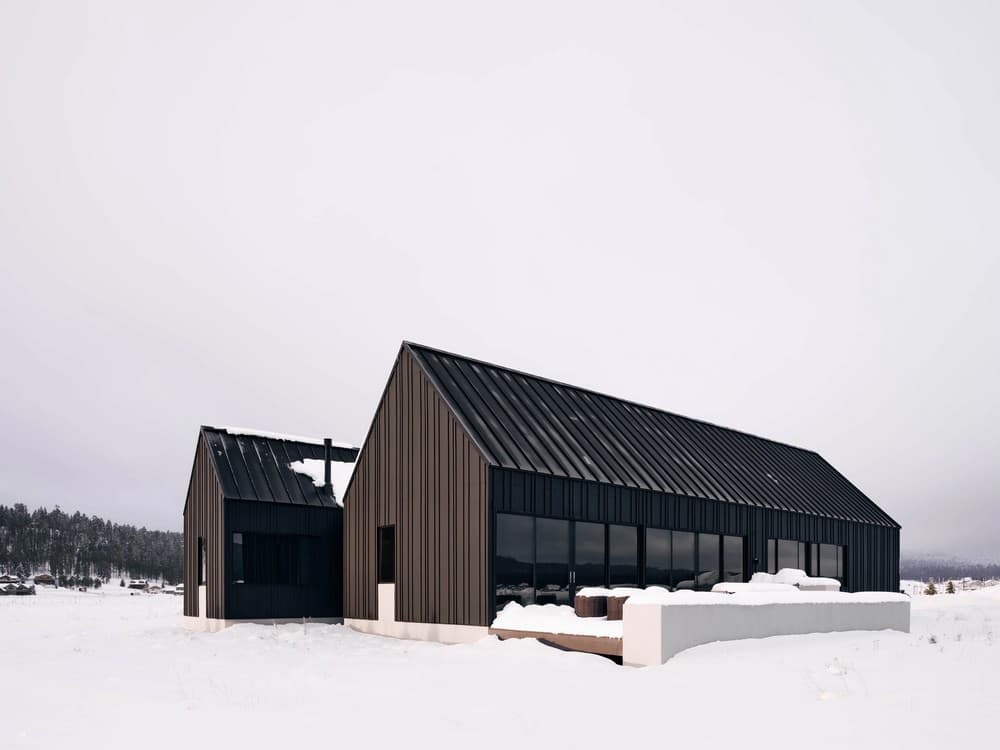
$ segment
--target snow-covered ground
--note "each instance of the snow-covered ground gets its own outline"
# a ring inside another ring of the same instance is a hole
[[[1000,588],[913,600],[913,633],[838,633],[712,644],[685,651],[663,666],[644,669],[621,668],[598,656],[559,652],[532,641],[487,641],[465,646],[443,646],[362,635],[336,625],[237,626],[213,635],[185,632],[180,621],[180,596],[136,594],[111,586],[97,593],[41,590],[37,596],[0,598],[0,748],[71,748],[288,747],[399,746],[422,747],[628,747],[638,743],[687,748],[894,748],[991,747],[997,743],[1000,688]]]

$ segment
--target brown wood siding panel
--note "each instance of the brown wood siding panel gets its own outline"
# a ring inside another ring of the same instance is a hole
[[[377,525],[396,524],[396,617],[401,621],[483,626],[487,624],[488,600],[485,553],[488,529],[486,462],[419,365],[406,350],[401,350],[359,456],[356,474],[345,499],[345,558],[344,605],[346,618],[375,619],[377,591],[374,548]]]
[[[205,538],[208,552],[207,567],[207,591],[206,608],[208,617],[223,618],[225,609],[225,586],[223,528],[223,507],[222,494],[208,446],[203,436],[199,436],[184,512],[184,591],[183,611],[185,616],[199,616],[198,605],[198,538]]]

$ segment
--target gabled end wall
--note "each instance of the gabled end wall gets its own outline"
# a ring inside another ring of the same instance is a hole
[[[395,620],[402,622],[486,626],[489,617],[488,564],[489,515],[487,501],[488,464],[420,365],[404,346],[398,356],[361,452],[345,501],[344,610],[345,619],[378,620],[376,569],[376,528],[392,524],[396,525]]]
[[[185,616],[196,617],[223,618],[225,609],[225,588],[223,530],[223,500],[213,461],[203,434],[199,433],[194,463],[184,510],[184,539],[183,562],[184,596],[183,611]],[[198,538],[205,538],[207,555],[207,583],[206,612],[199,612],[198,569]]]

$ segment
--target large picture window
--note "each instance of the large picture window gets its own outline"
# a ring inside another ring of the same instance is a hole
[[[695,543],[696,535],[692,532],[672,531],[672,562],[671,585],[679,589],[691,589],[695,587],[696,568],[695,553]]]
[[[499,611],[507,602],[514,601],[526,605],[534,602],[534,519],[530,516],[523,516],[507,514],[496,514],[496,544],[495,559],[496,605]]]
[[[632,526],[608,525],[608,536],[609,580],[610,586],[639,586],[638,547],[638,528]]]
[[[591,586],[603,586],[605,582],[605,524],[578,521],[574,523],[575,528],[574,537],[574,581],[576,589]]]
[[[709,589],[720,581],[720,536],[713,534],[698,534],[698,575],[696,581],[696,589]]]
[[[768,543],[768,572],[775,573],[784,568],[792,568],[806,571],[810,576],[834,578],[844,583],[845,579],[844,560],[844,547],[839,545],[799,542],[790,540],[770,539]]]
[[[569,584],[570,554],[570,522],[565,520],[537,518],[535,531],[536,547],[535,574],[536,604],[568,604],[570,600]]]
[[[498,611],[511,601],[522,604],[571,604],[576,591],[585,586],[663,586],[672,588],[708,590],[721,581],[744,581],[746,576],[744,537],[616,524],[607,524],[514,514],[498,513],[495,517],[495,552],[493,572],[495,583],[495,604]]]
[[[290,585],[309,585],[311,567],[316,557],[315,546],[318,539],[312,536],[235,532],[232,539],[233,559],[233,582],[243,584]]]
[[[646,585],[668,586],[672,584],[671,576],[672,568],[672,531],[663,529],[646,528]]]
[[[745,580],[744,563],[744,551],[743,538],[734,536],[723,536],[723,563],[722,580],[726,582],[741,582]]]

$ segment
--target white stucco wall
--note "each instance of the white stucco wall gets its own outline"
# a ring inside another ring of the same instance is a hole
[[[432,641],[453,644],[474,642],[488,636],[488,628],[476,626],[395,621],[395,585],[390,583],[377,585],[377,619],[373,620],[349,618],[344,619],[345,624],[354,629],[366,633],[406,639]]]
[[[895,630],[910,632],[910,600],[902,595],[887,595],[883,601],[851,601],[847,593],[843,601],[759,603],[717,603],[673,605],[654,602],[627,602],[624,607],[623,630],[623,663],[635,666],[662,664],[682,650],[710,642],[782,635],[862,630]]]

